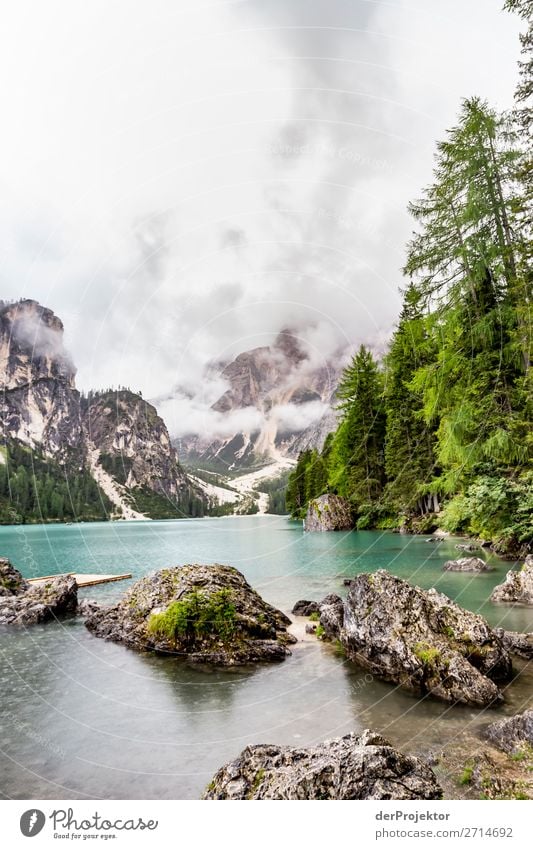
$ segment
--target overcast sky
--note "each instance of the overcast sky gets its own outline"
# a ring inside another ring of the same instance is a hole
[[[383,345],[398,312],[404,245],[412,228],[405,206],[430,179],[435,142],[454,121],[462,97],[480,94],[498,108],[510,108],[517,75],[519,21],[500,10],[504,0],[257,0],[205,3],[200,0],[24,0],[4,5],[0,35],[0,151],[0,297],[33,297],[55,310],[65,323],[67,344],[78,367],[79,388],[126,384],[150,397],[166,396],[177,384],[195,393],[205,364],[268,342],[283,325],[296,328],[320,359],[344,342]],[[167,409],[170,429],[177,432],[186,407]],[[202,404],[211,400],[203,384]]]

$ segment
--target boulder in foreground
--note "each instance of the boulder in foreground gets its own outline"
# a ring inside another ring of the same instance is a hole
[[[521,605],[533,605],[533,555],[528,555],[523,566],[520,570],[510,570],[507,574],[504,583],[495,587],[491,596],[491,601],[496,602],[520,604]]]
[[[0,558],[0,625],[29,625],[44,622],[66,614],[75,613],[77,606],[77,585],[74,577],[69,575],[60,575],[50,579],[44,583],[36,585],[28,583],[6,558]]]
[[[500,637],[481,616],[462,609],[447,597],[433,589],[425,591],[383,570],[374,573],[357,575],[352,581],[346,600],[330,595],[321,604],[320,622],[329,638],[338,638],[348,657],[380,678],[397,684],[419,695],[430,694],[448,702],[484,706],[503,701],[503,695],[495,682],[508,681],[512,673],[510,656]]]
[[[533,754],[533,709],[529,709],[520,714],[497,721],[488,726],[485,731],[486,735],[491,742],[501,750],[510,754],[518,754],[528,752]]]
[[[242,574],[232,566],[217,565],[189,565],[164,569],[142,579],[133,585],[116,605],[89,612],[85,624],[95,636],[118,642],[137,650],[162,652],[183,657],[194,663],[205,663],[224,666],[232,666],[258,662],[283,660],[288,653],[287,645],[297,640],[286,630],[291,620],[281,612],[265,602],[250,586]]]
[[[312,499],[309,503],[306,517],[304,521],[304,531],[319,531],[317,532],[351,530],[354,526],[353,518],[350,506],[348,502],[338,496],[331,494],[325,494],[315,499]]]
[[[394,749],[387,740],[366,729],[360,736],[352,734],[323,743],[311,748],[297,748],[273,745],[248,746],[236,760],[220,768],[202,797],[209,800],[346,800],[369,799],[381,800],[440,799],[443,793],[431,769],[416,757],[406,755]]]

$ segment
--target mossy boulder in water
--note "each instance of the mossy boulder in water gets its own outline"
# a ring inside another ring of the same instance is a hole
[[[113,606],[90,611],[85,624],[95,636],[122,643],[137,650],[163,652],[187,659],[191,662],[230,666],[265,661],[283,660],[289,652],[287,646],[297,640],[286,631],[291,619],[267,603],[253,590],[239,571],[229,565],[188,565],[161,570],[136,582],[119,602]]]
[[[493,630],[482,617],[463,609],[435,589],[423,590],[383,570],[374,573],[357,575],[352,581],[346,600],[330,595],[320,604],[321,611],[320,622],[327,636],[340,641],[348,657],[380,678],[397,684],[419,695],[430,694],[446,701],[484,706],[503,701],[503,696],[496,682],[508,681],[512,673],[510,655],[500,635]]]

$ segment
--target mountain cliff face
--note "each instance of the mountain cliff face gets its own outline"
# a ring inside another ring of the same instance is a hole
[[[143,487],[174,497],[187,485],[187,478],[178,463],[177,453],[171,443],[166,426],[154,406],[144,400],[138,395],[128,390],[109,391],[105,392],[92,392],[82,401],[83,421],[89,449],[98,451],[100,464],[121,484],[129,488]]]
[[[238,412],[253,409],[256,413],[257,428],[253,430],[236,430],[228,436],[212,438],[194,434],[181,438],[178,443],[181,452],[191,463],[204,464],[221,470],[250,467],[283,457],[295,457],[302,450],[312,447],[321,447],[328,433],[335,428],[334,397],[340,371],[340,364],[327,363],[315,366],[295,335],[289,330],[283,330],[278,336],[272,346],[257,348],[240,354],[231,362],[220,367],[220,375],[230,386],[212,406],[213,410],[238,419]]]
[[[101,518],[113,512],[126,518],[167,517],[186,515],[202,515],[205,499],[191,483],[181,468],[165,424],[153,406],[129,390],[90,393],[89,398],[81,398],[75,386],[75,369],[63,343],[63,324],[53,312],[30,299],[11,304],[0,303],[0,437],[2,444],[0,451],[0,495],[3,517],[14,511],[22,519],[75,517],[81,505],[83,517]],[[69,501],[69,492],[79,493],[75,513]],[[57,495],[61,483],[66,489],[65,497]],[[13,490],[16,494],[15,503],[11,504]]]
[[[80,396],[75,387],[75,369],[63,345],[63,324],[54,313],[30,299],[13,304],[0,305],[0,429],[4,438],[16,440],[32,447],[39,447],[45,454],[62,462],[73,456],[80,459],[85,452],[80,406]]]

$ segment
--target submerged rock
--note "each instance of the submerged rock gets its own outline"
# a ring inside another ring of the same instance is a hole
[[[480,545],[473,543],[466,543],[462,544],[458,544],[454,547],[458,550],[468,552],[472,552],[476,551],[480,549]]]
[[[507,574],[504,583],[495,587],[491,595],[491,601],[496,602],[511,603],[523,605],[533,605],[533,555],[528,555],[525,560],[524,564],[520,570],[510,570]]]
[[[302,600],[298,600],[292,609],[292,614],[300,616],[309,616],[315,613],[319,613],[319,605],[316,601]]]
[[[466,557],[455,560],[450,560],[445,563],[443,567],[443,571],[479,572],[485,572],[492,571],[490,566],[485,561],[478,557]]]
[[[503,701],[503,696],[495,682],[508,681],[512,672],[510,656],[501,639],[482,617],[461,608],[444,595],[433,589],[426,591],[390,574],[383,569],[371,574],[361,574],[353,579],[345,602],[337,596],[328,596],[321,604],[321,623],[327,636],[339,639],[348,657],[380,678],[397,684],[419,695],[430,694],[446,701],[482,706]]]
[[[304,523],[304,530],[309,531],[340,531],[353,529],[354,525],[352,513],[349,503],[345,500],[333,494],[324,494],[318,498],[310,500],[307,513]]]
[[[324,799],[341,800],[372,799],[379,800],[440,799],[442,791],[431,769],[418,758],[406,755],[394,749],[387,740],[366,729],[360,736],[352,734],[320,744],[311,748],[297,748],[273,745],[248,746],[237,759],[223,767],[216,774],[202,798],[210,800],[303,800]]]
[[[265,661],[282,661],[289,652],[287,646],[297,640],[285,630],[292,621],[281,612],[265,602],[249,585],[242,574],[232,566],[217,565],[189,565],[164,569],[142,579],[133,585],[117,604],[89,613],[85,624],[95,636],[122,643],[133,649],[168,653],[186,658],[191,662],[230,666]]]
[[[499,720],[488,726],[485,730],[486,735],[493,744],[503,751],[512,754],[523,752],[528,752],[533,754],[533,709],[529,709],[520,714],[508,718]]]
[[[77,585],[74,577],[69,575],[61,575],[48,579],[45,583],[31,584],[24,580],[21,574],[12,565],[8,559],[0,558],[0,625],[29,625],[47,621],[65,614],[74,613],[77,607]]]

